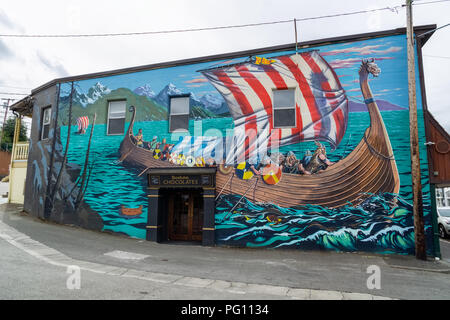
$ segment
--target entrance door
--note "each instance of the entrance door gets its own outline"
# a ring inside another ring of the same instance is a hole
[[[202,241],[203,210],[203,198],[200,191],[191,191],[181,190],[171,192],[168,198],[168,210],[169,216],[168,223],[169,239],[173,240]]]

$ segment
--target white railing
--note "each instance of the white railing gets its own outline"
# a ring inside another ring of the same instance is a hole
[[[16,143],[13,148],[12,160],[27,160],[28,158],[29,147],[29,143],[27,142],[25,143]]]

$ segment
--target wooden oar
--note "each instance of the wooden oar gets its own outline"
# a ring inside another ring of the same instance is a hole
[[[152,165],[147,167],[137,176],[139,177],[146,171],[150,168],[152,167]]]
[[[259,177],[257,177],[255,183],[254,182],[253,186],[249,186],[238,202],[237,202],[227,214],[221,221],[222,223],[236,207],[242,200],[245,196],[246,194],[250,189],[252,187],[254,188],[256,185],[258,181]]]
[[[123,157],[118,160],[115,161],[115,164],[117,164],[124,161],[124,160],[133,150],[133,148],[131,148]]]
[[[217,202],[217,200],[222,193],[229,181],[230,181],[230,190],[231,188],[231,180],[233,177],[235,173],[233,172],[231,176],[228,179],[222,188],[220,192],[215,199]]]

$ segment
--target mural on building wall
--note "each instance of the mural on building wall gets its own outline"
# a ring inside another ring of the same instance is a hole
[[[144,239],[147,215],[146,169],[157,167],[190,167],[217,166],[216,189],[216,244],[241,246],[409,253],[414,252],[414,231],[412,209],[407,100],[406,43],[403,35],[382,38],[330,45],[303,52],[281,52],[214,63],[202,63],[81,81],[62,84],[57,118],[61,127],[58,133],[58,154],[54,160],[56,169],[79,168],[68,181],[60,182],[56,174],[53,185],[62,188],[64,196],[53,193],[52,203],[64,203],[68,194],[76,193],[67,204],[77,211],[77,206],[83,205],[102,219],[101,229]],[[170,134],[168,120],[169,96],[190,92],[189,132]],[[124,135],[107,135],[108,101],[126,100],[126,123]],[[291,109],[280,103],[286,117],[295,117],[294,125],[287,126],[274,116],[273,90],[292,89],[296,105]],[[428,175],[425,148],[420,148],[428,250],[432,250]],[[423,115],[419,109],[419,136],[424,141]]]

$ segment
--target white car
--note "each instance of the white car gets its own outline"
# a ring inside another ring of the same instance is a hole
[[[439,207],[438,209],[437,207],[438,217],[438,222],[439,234],[441,238],[444,238],[450,235],[450,207]]]

